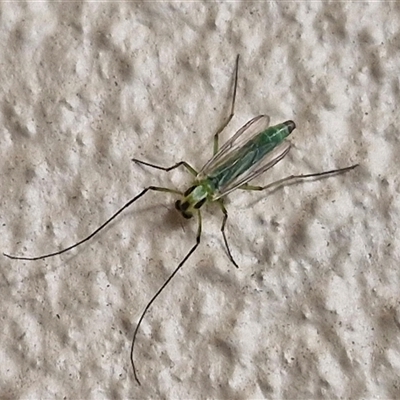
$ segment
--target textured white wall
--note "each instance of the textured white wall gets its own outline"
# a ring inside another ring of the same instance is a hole
[[[66,255],[35,262],[14,261],[1,257],[0,397],[13,399],[84,398],[216,398],[225,399],[286,398],[400,398],[399,313],[398,155],[400,151],[399,136],[400,6],[393,3],[272,3],[248,2],[213,5],[202,3],[122,3],[52,4],[36,3],[2,3],[0,17],[0,158],[1,250],[15,254],[35,255],[65,247],[89,233],[149,183],[184,189],[190,179],[184,172],[162,173],[134,165],[130,160],[133,156],[166,165],[185,159],[198,168],[211,156],[213,132],[227,114],[235,56],[241,54],[241,62],[236,114],[225,139],[250,118],[261,113],[270,114],[272,124],[293,118],[298,126],[291,138],[294,147],[287,158],[259,181],[265,183],[293,173],[307,173],[360,163],[359,169],[339,177],[290,186],[266,196],[261,193],[234,192],[230,197],[228,236],[240,269],[233,268],[225,253],[219,231],[221,217],[217,206],[204,212],[203,240],[199,249],[150,310],[139,333],[135,357],[142,386],[135,383],[128,357],[133,330],[145,305],[194,242],[196,223],[179,218],[173,209],[174,196],[151,193],[88,244]]]

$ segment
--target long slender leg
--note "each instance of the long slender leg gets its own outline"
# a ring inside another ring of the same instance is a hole
[[[153,168],[169,172],[170,171],[181,166],[185,167],[192,175],[196,176],[198,173],[191,165],[184,161],[181,161],[174,165],[169,167],[164,167],[153,164],[143,161],[133,158],[131,160],[139,164],[145,165]]]
[[[221,227],[221,230],[226,248],[227,250],[228,256],[230,260],[234,265],[237,268],[239,268],[231,253],[226,236],[225,231],[226,222],[228,217],[228,213],[222,200],[221,198],[218,202],[224,215]]]
[[[235,102],[236,98],[237,86],[238,76],[239,58],[239,54],[238,54],[236,59],[235,70],[234,85],[232,102],[231,107],[230,114],[227,118],[222,124],[217,131],[214,136],[214,141],[213,154],[215,155],[217,152],[219,148],[219,135],[225,128],[229,123],[233,117],[234,115]]]
[[[14,256],[4,253],[2,254],[10,259],[27,260],[31,261],[36,260],[43,259],[54,256],[59,255],[72,249],[80,245],[89,240],[113,220],[121,213],[127,208],[144,195],[149,191],[154,191],[165,192],[169,193],[182,194],[182,193],[176,190],[171,189],[167,188],[152,186],[146,188],[136,196],[130,200],[121,208],[99,227],[89,235],[85,238],[78,242],[70,246],[59,251],[39,256],[33,257],[24,257]]]
[[[351,166],[339,169],[310,174],[292,175],[271,183],[265,186],[256,186],[245,184],[238,189],[246,190],[259,191],[269,189],[275,186],[279,187],[281,186],[290,184],[290,181],[293,181],[294,184],[296,180],[319,177],[329,177],[330,175],[334,175],[344,173],[356,168],[360,164],[356,164]]]
[[[196,242],[179,264],[176,268],[151,299],[146,306],[140,317],[137,325],[134,332],[132,341],[131,346],[130,357],[135,379],[140,386],[141,384],[138,378],[137,373],[133,357],[134,347],[136,340],[137,334],[141,324],[147,312],[156,299],[182,267],[189,258],[194,252],[200,243],[202,227],[202,220],[200,210],[198,210],[198,228],[196,238]]]

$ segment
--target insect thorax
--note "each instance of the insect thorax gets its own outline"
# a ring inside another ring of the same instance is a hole
[[[175,204],[175,208],[180,211],[184,218],[191,218],[194,212],[204,205],[207,201],[211,201],[211,195],[215,190],[210,180],[206,178],[194,184],[188,189],[184,192],[182,200],[177,200]]]

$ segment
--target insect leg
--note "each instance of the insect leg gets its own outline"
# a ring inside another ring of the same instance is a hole
[[[219,128],[215,134],[214,137],[213,150],[213,154],[214,156],[217,152],[219,148],[219,135],[225,128],[229,123],[233,117],[234,115],[235,102],[236,98],[237,86],[238,76],[239,58],[239,54],[238,54],[236,59],[235,70],[234,82],[233,95],[231,107],[230,114],[228,117]]]
[[[170,171],[181,166],[185,167],[192,175],[196,176],[198,173],[191,165],[184,161],[181,161],[174,165],[169,167],[164,167],[149,163],[133,158],[131,160],[139,164],[145,165],[153,168],[169,172]]]
[[[360,164],[356,164],[351,166],[339,169],[331,170],[318,173],[307,174],[295,175],[291,175],[271,183],[265,186],[255,186],[246,184],[238,188],[240,189],[245,190],[259,191],[269,189],[275,186],[278,188],[282,186],[297,183],[295,181],[309,178],[328,177],[339,174],[347,172],[357,167]]]
[[[59,255],[72,249],[80,245],[89,240],[119,215],[123,211],[144,195],[149,191],[154,191],[165,192],[169,193],[182,194],[182,193],[176,190],[171,189],[167,188],[153,186],[149,186],[143,190],[136,196],[130,200],[121,208],[99,227],[89,235],[85,238],[78,242],[70,246],[59,251],[39,256],[34,257],[14,256],[4,253],[3,255],[11,259],[23,260],[27,260],[31,261],[36,260],[43,259],[54,256]]]
[[[227,250],[228,256],[230,260],[234,265],[237,268],[239,268],[231,253],[226,236],[225,231],[226,222],[228,217],[228,213],[226,209],[222,199],[219,199],[218,202],[224,215],[221,227],[221,231],[223,236],[224,242],[225,245]]]
[[[135,379],[140,386],[141,384],[137,375],[137,371],[135,365],[133,357],[134,347],[136,341],[136,337],[140,326],[147,312],[153,303],[156,299],[182,267],[189,258],[194,252],[200,243],[202,227],[202,220],[200,210],[198,210],[198,226],[196,238],[196,242],[179,264],[176,268],[151,299],[146,306],[140,317],[137,325],[134,332],[132,340],[131,345],[130,357]]]

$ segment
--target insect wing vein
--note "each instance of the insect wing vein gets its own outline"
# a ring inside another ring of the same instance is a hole
[[[271,168],[281,160],[288,154],[291,145],[289,141],[284,141],[276,147],[269,153],[261,159],[242,175],[219,189],[213,199],[216,200],[225,196],[236,189],[252,180],[266,171]]]
[[[267,129],[269,125],[270,117],[266,115],[260,115],[255,117],[249,121],[236,132],[202,168],[198,175],[198,179],[204,178],[214,170],[224,163],[229,158],[233,157],[233,154],[237,151],[263,130]]]

